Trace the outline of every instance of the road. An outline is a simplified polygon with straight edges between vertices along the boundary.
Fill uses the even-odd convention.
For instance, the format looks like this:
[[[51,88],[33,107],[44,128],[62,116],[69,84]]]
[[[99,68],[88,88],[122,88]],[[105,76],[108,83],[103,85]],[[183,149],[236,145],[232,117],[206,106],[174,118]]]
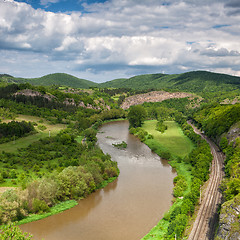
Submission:
[[[196,133],[198,134],[208,142],[211,148],[211,151],[213,156],[213,160],[211,166],[211,171],[209,179],[206,184],[206,189],[202,195],[201,198],[200,208],[190,234],[187,240],[208,240],[213,239],[214,235],[214,231],[216,226],[217,216],[217,208],[221,201],[221,194],[219,190],[219,186],[222,180],[223,176],[223,169],[224,155],[220,152],[218,147],[208,138],[204,135],[189,122],[188,122],[193,128]]]

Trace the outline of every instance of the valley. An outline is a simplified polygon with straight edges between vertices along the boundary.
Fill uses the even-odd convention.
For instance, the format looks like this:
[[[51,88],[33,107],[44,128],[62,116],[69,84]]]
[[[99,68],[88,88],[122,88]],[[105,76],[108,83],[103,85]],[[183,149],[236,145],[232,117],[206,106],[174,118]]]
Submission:
[[[211,164],[220,151],[224,153],[225,176],[221,186],[222,201],[224,208],[220,212],[219,217],[210,221],[209,215],[204,222],[212,226],[206,238],[220,240],[232,236],[239,236],[240,228],[238,222],[233,226],[227,226],[223,216],[239,198],[239,139],[240,105],[237,100],[240,95],[239,85],[240,81],[239,77],[202,71],[180,74],[155,74],[141,75],[126,79],[118,79],[99,84],[65,74],[51,74],[37,79],[19,79],[3,73],[0,77],[0,186],[1,190],[0,201],[0,222],[4,227],[10,222],[21,224],[58,213],[90,199],[107,198],[103,193],[107,191],[118,194],[109,202],[117,203],[117,199],[122,201],[117,189],[125,178],[133,179],[134,171],[127,174],[122,166],[127,151],[131,149],[132,154],[130,166],[141,164],[141,175],[146,174],[145,181],[152,174],[156,179],[149,179],[148,186],[157,186],[167,180],[157,179],[170,169],[168,184],[164,190],[153,190],[157,195],[148,201],[157,201],[150,211],[157,212],[156,216],[145,217],[149,223],[148,229],[143,229],[135,219],[124,239],[188,239],[194,239],[192,229],[199,229],[191,225],[198,214],[195,212],[201,200],[200,196],[201,186],[212,180],[215,163]],[[160,156],[162,165],[158,171],[148,172],[148,157],[144,157],[136,152],[139,147],[145,149],[146,145],[156,154],[153,158]],[[20,226],[27,232],[36,232],[36,239],[54,240],[46,234],[50,231],[46,226],[38,232],[38,223],[34,223]],[[140,190],[130,205],[141,203],[139,195],[152,195],[153,193],[143,194],[147,187],[136,177],[140,185],[133,187]],[[186,121],[191,121],[209,138],[202,139]],[[166,208],[158,209],[162,191],[168,191],[168,199],[162,203]],[[124,209],[128,204],[123,205],[110,207],[115,211],[124,213]],[[203,211],[218,215],[215,208],[205,207]],[[134,192],[125,185],[120,189],[127,190],[126,199]],[[140,214],[140,208],[147,212],[151,212],[140,205],[133,215]],[[123,119],[125,125],[128,121],[130,125],[123,128],[117,120]],[[104,123],[112,121],[109,125],[116,126],[115,130],[108,129]],[[216,144],[217,152],[212,151],[207,143]],[[215,193],[219,191],[220,177],[217,184],[211,192]],[[126,141],[126,146],[122,149],[113,146]],[[95,223],[84,223],[82,231]],[[111,142],[110,148],[106,151],[103,145]],[[43,225],[54,218],[53,216],[42,221]],[[59,233],[66,228],[61,222]],[[229,228],[228,232],[222,231],[221,226]],[[74,214],[69,210],[69,222]],[[120,138],[124,128],[125,134],[130,134]],[[229,218],[236,219],[234,211]],[[87,239],[88,231],[82,238]],[[102,226],[99,232],[108,227]],[[108,239],[104,233],[102,239]],[[111,136],[111,131],[118,136]],[[102,144],[99,139],[103,134]],[[136,141],[143,145],[136,146]],[[108,200],[103,203],[109,206]],[[119,153],[111,153],[115,149]],[[127,142],[133,138],[134,142]],[[210,198],[215,198],[210,193]],[[96,225],[102,225],[101,221]],[[219,198],[216,202],[220,204]]]

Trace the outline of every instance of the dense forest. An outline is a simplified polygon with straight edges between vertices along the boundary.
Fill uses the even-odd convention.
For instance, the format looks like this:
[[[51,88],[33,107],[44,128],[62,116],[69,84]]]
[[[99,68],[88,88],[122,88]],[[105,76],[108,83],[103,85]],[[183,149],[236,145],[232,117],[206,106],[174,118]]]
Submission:
[[[75,88],[90,88],[94,87],[103,88],[121,88],[124,86],[125,88],[143,90],[150,89],[159,90],[161,89],[166,90],[166,89],[174,91],[185,91],[198,93],[203,92],[212,93],[225,91],[229,92],[230,91],[239,90],[240,84],[240,78],[235,76],[204,71],[195,71],[179,74],[163,74],[159,73],[153,74],[147,74],[136,76],[126,79],[127,78],[116,79],[102,83],[98,84],[94,82],[88,80],[82,79],[72,76],[68,74],[60,73],[51,74],[38,78],[27,79],[21,78],[16,78],[7,74],[0,75],[0,84],[9,83],[29,83],[33,85],[51,86],[52,85],[63,86],[67,86]]]
[[[48,212],[51,207],[61,202],[71,199],[79,199],[85,197],[98,188],[105,182],[111,181],[118,176],[119,172],[116,162],[111,161],[110,155],[105,155],[96,144],[96,135],[98,127],[105,121],[127,118],[130,124],[130,132],[146,143],[161,156],[172,161],[188,165],[191,171],[191,183],[182,174],[174,179],[173,195],[175,199],[183,197],[182,202],[163,218],[169,223],[165,237],[167,239],[173,239],[175,235],[183,236],[189,220],[192,216],[200,195],[200,186],[209,178],[209,169],[212,157],[208,144],[193,132],[192,128],[186,123],[190,118],[203,132],[217,143],[225,154],[225,172],[226,176],[221,187],[226,205],[239,197],[240,185],[239,159],[240,147],[238,138],[240,134],[239,125],[240,113],[239,92],[239,78],[227,75],[199,71],[176,75],[154,74],[137,76],[129,79],[119,79],[101,84],[93,84],[87,81],[82,81],[69,75],[53,74],[38,79],[43,84],[37,85],[35,80],[18,79],[6,74],[0,75],[0,143],[16,140],[31,135],[46,131],[45,122],[51,127],[61,123],[65,128],[52,136],[45,134],[45,138],[40,137],[26,147],[10,151],[4,150],[0,152],[0,186],[18,187],[19,190],[10,190],[0,195],[0,223],[16,222],[34,213]],[[183,133],[193,142],[195,147],[189,155],[183,158],[176,157],[169,152],[159,149],[151,135],[141,127],[145,120],[157,119],[156,130],[163,134],[167,129],[166,121],[175,121],[181,126]],[[172,91],[179,90],[197,93],[199,97],[189,97],[178,99],[169,99],[164,101],[133,106],[126,110],[120,108],[126,97],[148,92],[155,89]],[[19,115],[37,117],[39,121],[16,121]]]

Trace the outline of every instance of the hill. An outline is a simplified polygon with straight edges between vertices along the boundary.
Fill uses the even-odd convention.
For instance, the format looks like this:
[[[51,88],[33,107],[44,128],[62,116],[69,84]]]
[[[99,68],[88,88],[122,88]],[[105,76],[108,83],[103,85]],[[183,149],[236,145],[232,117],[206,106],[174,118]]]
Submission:
[[[33,85],[41,85],[45,86],[54,85],[66,86],[76,88],[83,88],[87,89],[91,87],[108,88],[128,88],[138,90],[161,90],[159,89],[178,91],[193,92],[197,93],[202,92],[210,92],[227,91],[240,90],[240,77],[233,76],[225,74],[214,73],[205,71],[194,71],[180,74],[150,74],[140,75],[129,78],[124,78],[116,79],[106,82],[100,84],[87,80],[78,78],[74,76],[68,74],[62,73],[57,73],[46,75],[42,77],[38,78],[31,78],[27,79],[23,78],[15,78],[7,74],[0,74],[0,83],[23,83],[27,82]]]
[[[5,74],[0,75],[0,79],[2,82],[15,83],[25,83],[27,82],[33,85],[39,85],[46,86],[55,85],[66,86],[76,88],[82,88],[87,89],[91,87],[97,86],[98,84],[88,80],[82,79],[80,79],[74,76],[68,74],[62,73],[55,73],[53,74],[49,74],[39,78],[15,78],[9,75]]]
[[[226,91],[230,91],[240,89],[240,77],[237,77],[229,75],[209,72],[205,71],[194,71],[181,74],[173,74],[169,75],[165,74],[153,74],[141,75],[137,76],[127,79],[117,79],[100,84],[98,84],[102,87],[108,87],[119,88],[123,86],[127,88],[140,89],[169,89],[185,91],[192,92],[203,92]]]
[[[62,73],[54,73],[56,74],[52,74],[46,75],[40,78],[37,78],[29,79],[28,82],[33,85],[42,85],[46,86],[53,85],[60,85],[72,87],[77,88],[87,88],[96,86],[97,84],[91,81],[83,79],[80,79],[74,76],[68,74]]]

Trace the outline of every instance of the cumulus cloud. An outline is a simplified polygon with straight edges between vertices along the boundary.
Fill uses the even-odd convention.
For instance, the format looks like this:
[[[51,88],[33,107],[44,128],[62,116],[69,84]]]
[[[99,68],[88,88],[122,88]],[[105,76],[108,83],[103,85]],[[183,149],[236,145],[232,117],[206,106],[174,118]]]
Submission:
[[[48,12],[41,9],[33,9],[30,4],[16,2],[12,0],[5,1],[0,0],[0,50],[6,57],[13,52],[19,57],[15,59],[20,59],[26,52],[27,56],[24,65],[22,60],[16,63],[17,68],[22,68],[22,76],[26,70],[26,66],[31,65],[30,56],[34,59],[41,56],[43,66],[50,65],[55,73],[61,67],[65,65],[68,72],[74,73],[80,77],[89,76],[104,79],[100,75],[112,77],[120,73],[119,77],[141,73],[162,72],[175,73],[199,69],[212,70],[232,69],[232,73],[235,74],[240,71],[239,59],[240,51],[239,41],[240,35],[239,18],[237,14],[229,16],[229,12],[238,9],[237,1],[220,1],[170,0],[166,1],[158,0],[141,1],[131,0],[114,0],[91,4],[84,3],[86,12],[56,13]],[[58,2],[58,0],[42,0],[41,4],[46,5]],[[9,63],[1,57],[1,65],[6,69]],[[49,73],[49,66],[45,71],[41,68],[42,75]]]
[[[232,56],[236,56],[234,57],[240,56],[240,53],[237,51],[232,51],[234,50],[229,51],[225,48],[221,48],[219,49],[207,49],[201,52],[202,55],[204,55],[212,57],[221,57]]]

